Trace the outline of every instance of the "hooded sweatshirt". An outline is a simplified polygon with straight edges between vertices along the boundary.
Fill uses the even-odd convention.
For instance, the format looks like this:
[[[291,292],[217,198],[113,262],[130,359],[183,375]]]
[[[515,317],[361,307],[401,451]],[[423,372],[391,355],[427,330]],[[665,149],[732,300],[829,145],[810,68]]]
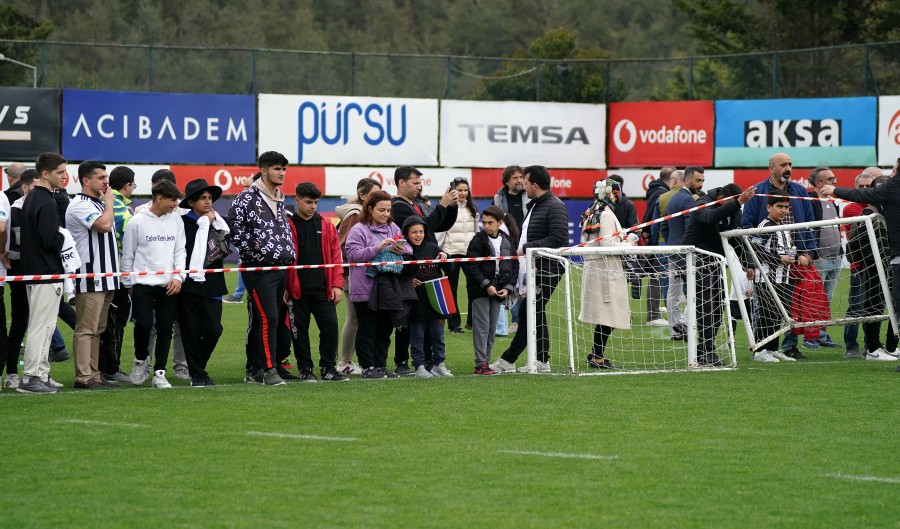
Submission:
[[[120,269],[124,272],[176,270],[183,270],[186,260],[186,239],[183,221],[176,213],[168,213],[158,216],[147,208],[137,212],[126,226],[122,244],[123,250]],[[131,287],[138,284],[153,286],[166,286],[174,276],[171,274],[128,276],[123,278],[124,286]],[[184,283],[185,273],[178,273],[174,277]]]
[[[274,193],[270,193],[260,179],[255,182],[247,189],[238,194],[233,201],[225,218],[231,229],[231,240],[239,252],[241,260],[245,266],[257,266],[288,265],[295,261],[296,255],[288,218],[284,210],[284,195],[277,187]]]

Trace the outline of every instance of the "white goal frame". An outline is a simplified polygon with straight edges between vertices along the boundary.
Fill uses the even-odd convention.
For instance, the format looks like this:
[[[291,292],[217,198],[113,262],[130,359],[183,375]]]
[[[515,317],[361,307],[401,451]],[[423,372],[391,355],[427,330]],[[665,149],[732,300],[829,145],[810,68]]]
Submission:
[[[847,317],[822,321],[797,322],[792,319],[791,315],[783,305],[779,305],[779,311],[788,325],[771,336],[764,338],[764,341],[781,336],[797,328],[850,323],[861,323],[888,320],[894,329],[898,329],[896,315],[884,265],[881,259],[874,259],[875,267],[878,273],[887,312],[886,316],[869,316]],[[789,224],[791,231],[808,230],[828,226],[842,226],[861,223],[865,225],[870,248],[879,248],[874,225],[875,221],[884,222],[883,217],[879,214]],[[752,248],[749,236],[784,231],[785,226],[767,226],[769,227],[731,230],[721,233],[723,245],[728,245],[730,237],[739,239],[747,254],[753,257],[754,263],[759,271],[762,265]],[[751,351],[756,351],[759,345],[754,336],[753,324],[744,303],[738,303]],[[778,299],[775,289],[766,274],[761,274],[761,288],[766,288],[774,299]],[[732,281],[737,282],[740,271],[733,268],[731,270]]]
[[[537,280],[535,262],[537,258],[553,259],[563,264],[564,274],[556,288],[557,295],[564,295],[568,338],[566,356],[568,360],[566,374],[573,375],[602,374],[631,374],[673,372],[692,370],[732,370],[738,366],[731,323],[731,310],[727,300],[729,288],[726,259],[722,256],[689,246],[656,246],[600,247],[592,246],[554,249],[538,248],[526,248],[525,264],[526,292],[525,308],[529,324],[527,338],[526,373],[537,374],[537,335],[536,318],[537,304],[535,287]],[[573,301],[573,288],[569,269],[571,264],[570,257],[599,254],[617,255],[622,257],[635,256],[683,254],[686,260],[686,275],[687,303],[685,312],[687,331],[687,369],[630,370],[607,370],[586,372],[578,367],[579,361],[574,350],[573,321],[578,317]],[[698,331],[697,306],[696,257],[698,253],[711,258],[719,264],[724,295],[723,317],[719,332],[725,332],[727,348],[725,355],[726,367],[699,367],[697,361]]]

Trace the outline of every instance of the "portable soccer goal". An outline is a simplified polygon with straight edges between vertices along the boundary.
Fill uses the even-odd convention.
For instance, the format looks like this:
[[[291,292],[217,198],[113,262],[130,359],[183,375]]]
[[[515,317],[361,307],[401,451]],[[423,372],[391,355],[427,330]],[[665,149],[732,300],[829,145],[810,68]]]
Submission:
[[[528,338],[526,369],[531,373],[547,372],[571,375],[643,373],[736,368],[736,360],[727,295],[726,261],[723,257],[686,246],[591,247],[557,249],[527,249],[525,260],[526,303],[521,310],[527,310]],[[663,299],[632,299],[626,273],[627,261],[641,261],[640,268],[660,277],[678,274],[678,292],[671,292],[669,297],[678,301],[666,308],[670,324],[656,320],[652,326],[647,320],[647,303],[664,303]],[[614,368],[600,368],[589,361],[597,355],[599,325],[610,326],[615,327],[606,339],[603,355]],[[706,362],[709,352],[716,356],[717,363]]]

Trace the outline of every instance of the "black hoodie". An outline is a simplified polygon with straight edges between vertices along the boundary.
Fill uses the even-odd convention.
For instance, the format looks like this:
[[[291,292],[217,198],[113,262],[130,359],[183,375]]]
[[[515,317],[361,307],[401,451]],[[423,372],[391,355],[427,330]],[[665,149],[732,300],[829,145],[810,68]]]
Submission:
[[[429,229],[418,216],[410,216],[403,222],[402,231],[408,243],[413,249],[412,259],[418,260],[435,259],[441,251],[438,245],[428,240]],[[410,314],[410,321],[416,323],[446,318],[438,313],[432,307],[427,294],[427,290],[423,285],[415,288],[419,300],[418,306],[413,308]],[[433,280],[449,274],[449,263],[434,263],[430,264],[408,265],[415,268],[415,272],[412,277],[422,282]],[[425,226],[425,238],[421,244],[417,246],[409,239],[409,229],[416,224]]]

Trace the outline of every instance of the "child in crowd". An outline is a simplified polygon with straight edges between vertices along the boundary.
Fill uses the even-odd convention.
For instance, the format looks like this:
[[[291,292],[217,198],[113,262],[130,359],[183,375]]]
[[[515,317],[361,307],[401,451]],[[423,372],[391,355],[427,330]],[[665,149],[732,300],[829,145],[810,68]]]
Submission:
[[[166,368],[177,310],[177,297],[185,277],[185,273],[171,274],[130,275],[124,278],[125,285],[131,289],[133,309],[135,358],[131,374],[131,382],[136,385],[144,383],[150,374],[150,335],[155,321],[156,337],[152,386],[156,388],[172,388],[166,377]],[[167,180],[162,180],[153,185],[150,207],[138,211],[127,225],[123,239],[122,272],[182,270],[186,261],[186,238],[183,220],[175,211],[182,196],[175,184]]]
[[[443,326],[444,322],[444,315],[440,314],[432,307],[428,298],[427,287],[422,284],[428,281],[438,279],[449,272],[447,264],[432,263],[434,264],[419,264],[415,274],[412,278],[412,284],[416,289],[418,302],[410,312],[410,345],[413,364],[416,377],[429,378],[434,376],[453,377],[452,373],[444,364],[446,357]],[[417,216],[409,216],[403,224],[403,233],[413,250],[412,255],[414,260],[444,259],[448,256],[435,244],[426,240],[426,226],[423,219]],[[426,365],[424,348],[426,333],[432,347],[432,355],[433,369],[429,371]]]
[[[753,238],[751,242],[760,247],[758,253],[762,266],[755,279],[756,307],[757,318],[754,322],[754,333],[758,346],[752,360],[763,362],[796,361],[778,348],[778,335],[760,344],[759,342],[773,335],[778,329],[781,319],[781,315],[774,297],[768,286],[764,284],[762,275],[766,278],[786,307],[791,307],[790,298],[791,267],[796,261],[796,248],[790,231],[780,231],[763,234]],[[767,218],[760,223],[759,227],[776,226],[782,224],[790,210],[790,198],[785,192],[775,189],[767,199]]]
[[[475,375],[491,375],[498,374],[489,367],[497,322],[501,307],[509,296],[514,296],[516,281],[518,277],[518,259],[513,259],[501,260],[468,262],[463,266],[467,282],[467,291],[471,306],[473,329],[473,342],[475,353]],[[476,234],[468,245],[466,257],[494,257],[515,255],[516,249],[508,235],[500,230],[503,224],[504,212],[497,206],[486,207],[481,216],[482,231]]]

